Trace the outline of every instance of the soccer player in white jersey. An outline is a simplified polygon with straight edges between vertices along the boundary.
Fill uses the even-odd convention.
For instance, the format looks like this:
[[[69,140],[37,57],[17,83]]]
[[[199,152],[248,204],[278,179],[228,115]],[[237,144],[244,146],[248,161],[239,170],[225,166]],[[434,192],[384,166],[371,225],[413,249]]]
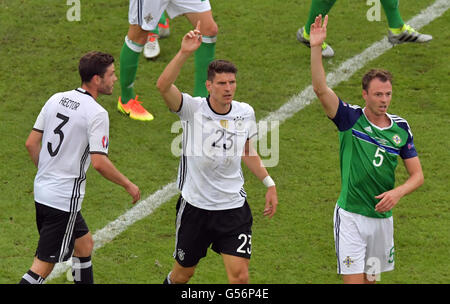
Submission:
[[[111,55],[99,52],[89,52],[79,60],[79,71],[82,82],[81,88],[53,95],[44,105],[26,142],[26,147],[32,160],[38,169],[34,183],[34,194],[38,232],[40,236],[34,260],[31,267],[19,283],[34,284],[42,283],[51,272],[56,263],[65,261],[72,257],[72,271],[75,283],[93,283],[91,256],[93,245],[93,238],[80,212],[85,192],[86,173],[91,161],[94,168],[107,179],[123,187],[133,198],[133,203],[140,199],[140,189],[119,171],[108,158],[109,136],[109,123],[108,112],[96,101],[100,94],[111,95],[114,83],[117,79],[113,63],[114,59]]]
[[[414,191],[423,184],[424,178],[419,158],[413,142],[413,136],[407,121],[400,117],[387,113],[392,97],[392,75],[386,70],[372,69],[362,77],[362,96],[365,101],[365,108],[344,103],[327,84],[322,61],[321,47],[326,37],[327,15],[322,26],[322,18],[320,14],[311,26],[310,36],[311,50],[311,71],[313,88],[322,105],[327,116],[335,123],[339,132],[341,179],[341,192],[336,204],[334,220],[335,243],[338,273],[343,275],[343,283],[374,283],[380,273],[394,269],[395,257],[392,210],[402,197]],[[405,183],[395,186],[395,170],[398,163],[398,155],[402,159],[409,175]]]
[[[185,93],[181,93],[174,83],[185,61],[195,52],[202,42],[199,22],[196,29],[189,32],[183,37],[180,50],[167,66],[158,79],[157,86],[169,109],[180,117],[183,127],[183,152],[179,168],[178,183],[181,193],[177,206],[175,258],[174,266],[164,282],[169,283],[187,283],[193,275],[199,260],[205,256],[208,248],[211,244],[214,251],[221,254],[230,283],[249,283],[248,269],[251,252],[251,236],[252,216],[243,186],[244,182],[241,169],[241,160],[267,187],[264,215],[271,217],[275,214],[278,202],[275,184],[262,164],[261,160],[250,141],[256,134],[256,127],[254,111],[250,105],[233,100],[236,87],[236,68],[232,63],[222,60],[215,60],[209,65],[206,85],[210,97],[192,97]]]

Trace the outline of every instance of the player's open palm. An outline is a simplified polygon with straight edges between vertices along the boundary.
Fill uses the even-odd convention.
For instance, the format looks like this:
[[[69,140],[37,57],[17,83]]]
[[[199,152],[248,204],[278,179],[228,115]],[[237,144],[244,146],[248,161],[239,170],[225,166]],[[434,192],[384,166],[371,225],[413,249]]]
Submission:
[[[200,21],[198,21],[195,29],[190,31],[183,37],[181,46],[181,50],[185,52],[190,53],[195,52],[200,46],[202,42],[202,36],[200,30]]]
[[[323,21],[323,26],[322,23],[322,15],[320,15],[315,18],[315,23],[311,24],[310,33],[310,45],[311,47],[316,46],[321,46],[325,40],[326,36],[326,28],[328,20],[328,15],[326,15]]]

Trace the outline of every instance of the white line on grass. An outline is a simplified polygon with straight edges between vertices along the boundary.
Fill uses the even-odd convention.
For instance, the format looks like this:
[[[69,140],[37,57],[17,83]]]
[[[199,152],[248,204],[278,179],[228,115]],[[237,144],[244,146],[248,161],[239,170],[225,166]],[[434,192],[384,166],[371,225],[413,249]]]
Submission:
[[[162,204],[166,202],[179,193],[175,181],[165,186],[137,204],[125,213],[99,230],[93,235],[94,243],[94,251],[102,247],[113,239],[131,225],[149,215]],[[378,57],[393,47],[384,36],[382,40],[375,42],[361,53],[343,62],[338,68],[327,75],[327,82],[329,87],[332,88],[344,81],[348,80],[352,75],[370,61]],[[299,111],[308,105],[316,98],[311,85],[300,93],[290,98],[288,102],[281,106],[278,110],[271,113],[261,121],[279,121],[280,124],[294,115]],[[450,6],[450,1],[446,0],[438,0],[431,5],[406,23],[417,29],[419,29],[443,15]],[[71,260],[66,262],[57,264],[52,272],[47,279],[47,281],[51,280],[65,273],[71,266]],[[267,134],[259,134],[260,139]]]

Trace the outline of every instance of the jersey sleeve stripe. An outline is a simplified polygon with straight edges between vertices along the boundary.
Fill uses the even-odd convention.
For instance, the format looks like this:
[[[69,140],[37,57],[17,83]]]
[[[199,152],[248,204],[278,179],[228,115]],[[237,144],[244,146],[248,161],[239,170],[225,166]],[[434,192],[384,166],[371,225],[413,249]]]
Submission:
[[[91,151],[88,153],[93,154],[99,154],[103,155],[108,156],[108,154],[102,151]]]

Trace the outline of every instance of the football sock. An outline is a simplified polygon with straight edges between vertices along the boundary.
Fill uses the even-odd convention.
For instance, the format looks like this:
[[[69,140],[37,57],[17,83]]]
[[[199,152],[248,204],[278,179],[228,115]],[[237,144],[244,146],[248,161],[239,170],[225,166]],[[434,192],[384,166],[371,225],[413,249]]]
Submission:
[[[28,272],[24,274],[19,284],[43,284],[45,278],[43,278],[37,274],[30,270],[28,270]]]
[[[164,284],[172,284],[171,279],[170,281],[170,276],[171,272],[169,272],[169,273],[165,279],[163,283]]]
[[[93,271],[91,259],[91,256],[87,257],[77,257],[73,256],[72,259],[72,274],[74,279],[74,283],[77,284],[93,284],[94,282],[93,275]]]
[[[202,36],[202,43],[195,53],[195,75],[194,92],[193,96],[208,97],[208,92],[206,88],[205,83],[207,79],[207,73],[208,67],[210,62],[214,60],[215,54],[216,36]]]
[[[399,0],[380,0],[381,3],[385,12],[388,21],[389,27],[389,28],[394,29],[400,29],[404,26],[404,22],[401,17],[399,10]]]
[[[310,31],[310,27],[314,22],[316,17],[317,17],[320,13],[323,17],[328,14],[334,4],[335,4],[336,0],[312,0],[311,3],[308,20],[305,26],[305,30],[309,38]]]
[[[135,42],[131,40],[126,36],[120,55],[120,74],[121,96],[121,100],[124,105],[130,100],[135,98],[134,87],[138,65],[139,57],[142,51],[144,46]]]
[[[166,20],[167,16],[166,18],[166,14],[164,11],[163,14],[162,14],[158,23],[165,24]],[[150,31],[152,33],[159,35],[159,26],[156,26],[154,30]]]
[[[167,19],[167,16],[165,12],[164,11],[158,23],[160,24],[167,25],[166,23]]]

